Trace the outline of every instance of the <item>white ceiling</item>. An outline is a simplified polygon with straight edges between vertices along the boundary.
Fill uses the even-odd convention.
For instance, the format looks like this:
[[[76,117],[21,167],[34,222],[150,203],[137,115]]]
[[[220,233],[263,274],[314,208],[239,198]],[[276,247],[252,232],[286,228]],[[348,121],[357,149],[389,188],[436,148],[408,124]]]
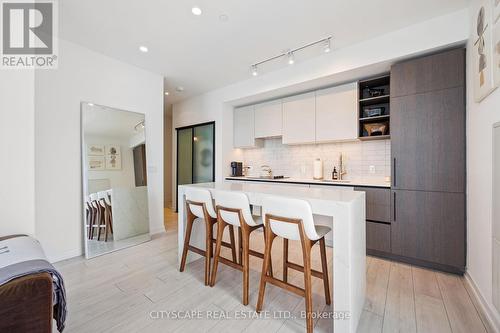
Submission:
[[[162,0],[135,1],[127,0],[60,0],[60,33],[61,37],[112,57],[165,76],[169,93],[168,101],[173,102],[242,80],[251,79],[249,66],[253,63],[277,54],[287,49],[294,48],[330,35],[334,35],[334,50],[410,25],[466,7],[470,0],[310,0]],[[196,5],[204,11],[201,16],[193,16],[190,9]],[[262,69],[267,71],[287,65],[278,63]],[[149,53],[142,53],[137,49],[142,44],[149,48]],[[175,93],[175,86],[183,86],[186,90],[182,93]],[[225,23],[219,19],[221,15],[227,15],[228,19]],[[297,61],[313,55],[297,55]]]
[[[103,106],[95,105],[89,105],[85,103],[82,106],[82,122],[84,134],[86,136],[100,136],[118,139],[128,139],[142,131],[143,129],[139,127],[134,129],[135,126],[146,118],[144,114],[120,110]]]

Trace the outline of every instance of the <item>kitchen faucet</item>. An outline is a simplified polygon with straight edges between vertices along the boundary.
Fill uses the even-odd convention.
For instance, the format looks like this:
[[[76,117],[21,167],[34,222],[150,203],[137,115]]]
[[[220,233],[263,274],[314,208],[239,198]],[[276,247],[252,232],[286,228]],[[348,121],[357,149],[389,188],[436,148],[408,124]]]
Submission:
[[[341,153],[340,152],[339,163],[339,170],[338,174],[339,180],[343,180],[343,176],[348,173],[345,170],[344,159],[344,155]]]

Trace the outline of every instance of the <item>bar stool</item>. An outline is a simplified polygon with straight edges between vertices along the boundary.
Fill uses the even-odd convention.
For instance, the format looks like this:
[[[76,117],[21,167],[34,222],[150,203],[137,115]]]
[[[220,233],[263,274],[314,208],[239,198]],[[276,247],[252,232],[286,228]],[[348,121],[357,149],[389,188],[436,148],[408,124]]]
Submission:
[[[250,233],[264,226],[260,217],[252,216],[248,197],[243,193],[227,191],[218,191],[215,196],[218,226],[216,248],[210,286],[215,286],[217,270],[219,261],[243,272],[243,305],[248,305],[249,291],[249,255],[251,255],[264,259],[264,254],[249,249]],[[239,227],[239,263],[237,264],[226,260],[220,257],[221,243],[224,230],[227,225],[230,229],[234,226]],[[272,275],[272,267],[270,264],[268,270],[271,277]]]
[[[187,223],[182,256],[179,272],[184,272],[188,250],[199,254],[205,257],[205,285],[209,285],[211,258],[213,255],[213,245],[216,241],[213,237],[213,227],[217,222],[216,214],[214,208],[210,191],[203,189],[187,188],[185,193],[186,197],[186,209]],[[193,225],[197,221],[205,223],[206,237],[206,250],[202,250],[189,244]],[[230,227],[230,243],[223,242],[222,245],[231,249],[233,262],[236,262],[236,251],[235,244],[234,229]]]
[[[109,232],[112,231],[111,222],[111,207],[106,200],[109,200],[109,198],[106,191],[101,191],[97,193],[98,198],[98,202],[100,206],[102,214],[101,223],[103,219],[104,225],[104,237],[106,243],[107,241]],[[98,237],[98,241],[100,238],[101,228],[99,228]]]
[[[100,206],[98,203],[98,198],[97,193],[91,193],[89,196],[91,206],[93,211],[93,215],[90,226],[89,239],[93,239],[94,235],[94,232],[95,228],[99,228],[101,216],[101,211]]]
[[[92,230],[92,223],[94,216],[94,210],[91,204],[91,201],[89,196],[85,196],[85,203],[86,217],[87,237],[88,238],[89,238],[91,230]]]
[[[264,198],[262,207],[264,219],[266,236],[264,260],[262,268],[258,300],[256,311],[261,312],[263,303],[266,283],[269,283],[294,293],[305,298],[307,333],[313,333],[311,276],[323,279],[326,304],[331,304],[325,242],[324,236],[332,230],[328,226],[315,225],[310,204],[304,200],[269,196]],[[277,279],[267,274],[271,259],[270,257],[273,241],[277,236],[284,238],[283,259],[283,280]],[[304,267],[288,261],[288,240],[301,240]],[[304,289],[298,287],[288,283],[287,278],[288,268],[304,272]],[[311,248],[319,240],[322,268],[322,272],[311,269]]]

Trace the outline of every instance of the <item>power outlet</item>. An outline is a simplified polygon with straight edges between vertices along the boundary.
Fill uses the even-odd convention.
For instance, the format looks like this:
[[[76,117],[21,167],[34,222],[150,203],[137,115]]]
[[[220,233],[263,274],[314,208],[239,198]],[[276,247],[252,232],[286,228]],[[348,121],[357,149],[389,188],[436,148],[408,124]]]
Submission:
[[[369,172],[370,174],[374,174],[376,173],[376,169],[374,165],[370,165],[369,168]]]

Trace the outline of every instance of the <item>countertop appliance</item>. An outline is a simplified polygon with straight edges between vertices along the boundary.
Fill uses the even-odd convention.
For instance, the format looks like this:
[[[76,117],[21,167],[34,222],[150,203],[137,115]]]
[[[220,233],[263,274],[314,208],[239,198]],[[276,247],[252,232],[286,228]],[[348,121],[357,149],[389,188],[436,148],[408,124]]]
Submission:
[[[231,164],[231,176],[236,177],[243,176],[243,163],[241,162],[232,161]]]

